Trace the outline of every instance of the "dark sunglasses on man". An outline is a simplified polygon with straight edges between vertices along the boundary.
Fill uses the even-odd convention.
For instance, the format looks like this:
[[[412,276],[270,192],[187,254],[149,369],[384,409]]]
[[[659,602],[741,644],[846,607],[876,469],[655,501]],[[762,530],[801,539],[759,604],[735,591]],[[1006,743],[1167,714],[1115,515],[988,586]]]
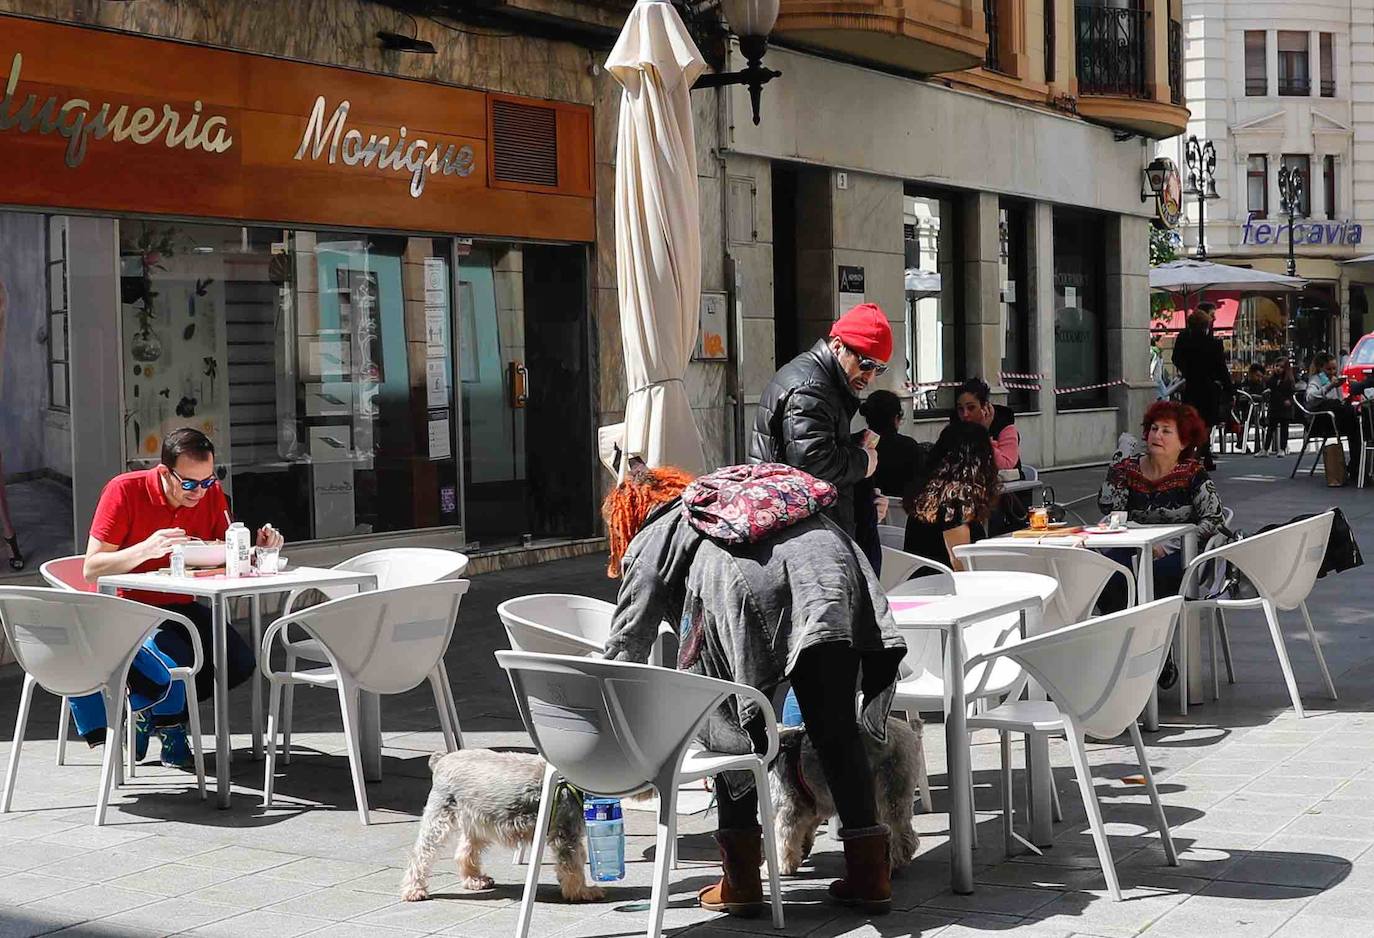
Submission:
[[[213,474],[209,477],[199,480],[189,480],[182,477],[174,470],[169,467],[167,468],[172,477],[176,479],[183,491],[190,492],[198,488],[207,490],[214,486],[218,481],[217,477]]]
[[[877,376],[881,376],[887,372],[889,366],[874,359],[862,356],[846,345],[846,349],[857,358],[860,370],[864,372],[872,372]]]

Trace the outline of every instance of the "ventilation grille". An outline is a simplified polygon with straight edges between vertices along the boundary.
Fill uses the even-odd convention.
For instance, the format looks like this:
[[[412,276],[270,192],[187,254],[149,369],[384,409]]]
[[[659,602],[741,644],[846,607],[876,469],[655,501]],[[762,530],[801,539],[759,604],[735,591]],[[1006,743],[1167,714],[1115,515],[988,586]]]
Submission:
[[[495,181],[556,187],[558,183],[558,165],[556,111],[550,108],[499,100],[492,102],[493,113],[492,130],[493,173]]]

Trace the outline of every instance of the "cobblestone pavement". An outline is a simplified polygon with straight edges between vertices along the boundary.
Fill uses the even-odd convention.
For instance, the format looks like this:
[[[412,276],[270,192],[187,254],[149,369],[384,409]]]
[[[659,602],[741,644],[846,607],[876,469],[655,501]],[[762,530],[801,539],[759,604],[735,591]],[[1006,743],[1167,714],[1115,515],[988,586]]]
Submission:
[[[1374,592],[1371,567],[1319,582],[1311,608],[1341,699],[1325,701],[1301,622],[1285,621],[1289,646],[1309,716],[1295,719],[1261,618],[1230,617],[1238,682],[1182,719],[1164,702],[1164,727],[1146,739],[1182,858],[1181,868],[1166,868],[1141,788],[1122,782],[1136,771],[1129,743],[1119,740],[1089,746],[1125,895],[1119,904],[1107,899],[1065,749],[1056,742],[1051,752],[1066,816],[1045,856],[1001,856],[996,736],[976,735],[973,750],[983,848],[976,854],[976,893],[965,897],[949,893],[942,726],[934,715],[925,732],[937,812],[916,817],[923,841],[917,861],[895,880],[895,912],[871,921],[823,902],[825,886],[843,867],[836,843],[823,836],[811,864],[785,883],[787,934],[831,938],[952,938],[1008,932],[1028,938],[1071,935],[1230,938],[1367,936],[1374,914],[1374,796],[1362,788],[1374,777]],[[354,811],[336,698],[328,692],[298,690],[296,757],[278,778],[279,807],[261,809],[262,763],[251,761],[247,734],[235,736],[234,802],[227,812],[199,800],[185,775],[149,765],[115,795],[106,827],[91,827],[98,753],[73,745],[66,767],[55,766],[56,699],[39,694],[29,728],[12,812],[0,817],[0,938],[61,935],[492,936],[511,933],[522,874],[504,849],[489,850],[486,864],[499,886],[481,895],[459,892],[451,863],[441,862],[431,902],[399,903],[399,877],[428,787],[427,756],[441,741],[428,690],[384,701],[385,780],[369,786],[373,824],[363,828]],[[613,596],[599,557],[475,577],[447,663],[470,746],[528,746],[492,652],[505,642],[493,609],[501,599],[528,592],[567,591]],[[1235,456],[1223,460],[1218,485],[1245,530],[1337,503],[1367,547],[1374,550],[1374,492],[1325,489],[1321,477],[1288,480],[1289,461]],[[599,905],[562,905],[547,869],[532,932],[535,936],[631,936],[643,933],[652,860],[652,814],[630,811],[627,876]],[[717,916],[695,909],[695,892],[716,876],[711,816],[683,817],[682,868],[674,873],[666,933],[708,938],[770,933],[769,923]],[[20,680],[12,669],[0,676],[0,758],[7,758]],[[1051,475],[1061,501],[1094,491],[1100,469]],[[247,730],[248,695],[242,687],[233,696],[235,728]]]

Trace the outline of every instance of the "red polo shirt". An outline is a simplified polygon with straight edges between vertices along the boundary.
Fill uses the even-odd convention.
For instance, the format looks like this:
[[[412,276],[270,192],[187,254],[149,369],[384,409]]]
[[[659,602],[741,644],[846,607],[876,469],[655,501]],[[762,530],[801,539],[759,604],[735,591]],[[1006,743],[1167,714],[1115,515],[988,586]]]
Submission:
[[[220,485],[213,486],[195,506],[177,508],[169,504],[162,489],[163,466],[125,473],[114,478],[103,489],[90,530],[90,535],[102,542],[124,549],[143,542],[159,529],[182,528],[189,537],[210,541],[223,540],[228,524],[225,514],[228,504]],[[193,597],[174,594],[120,590],[119,595],[141,602],[158,605],[193,602]],[[129,572],[139,573],[163,568],[169,565],[169,557],[164,557],[144,562]]]

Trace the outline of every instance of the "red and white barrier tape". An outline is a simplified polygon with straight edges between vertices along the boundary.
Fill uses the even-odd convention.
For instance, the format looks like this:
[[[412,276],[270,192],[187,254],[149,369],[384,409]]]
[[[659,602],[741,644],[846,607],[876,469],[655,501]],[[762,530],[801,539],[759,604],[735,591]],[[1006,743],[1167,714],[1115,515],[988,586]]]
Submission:
[[[1003,379],[1009,378],[1017,380],[1030,380],[1047,378],[1051,376],[1046,374],[1034,373],[1022,373],[1000,372],[999,377]]]
[[[1054,393],[1058,395],[1075,393],[1083,391],[1110,388],[1125,385],[1129,383],[1121,378],[1110,382],[1100,383],[1074,387],[1062,388],[1055,388]]]

